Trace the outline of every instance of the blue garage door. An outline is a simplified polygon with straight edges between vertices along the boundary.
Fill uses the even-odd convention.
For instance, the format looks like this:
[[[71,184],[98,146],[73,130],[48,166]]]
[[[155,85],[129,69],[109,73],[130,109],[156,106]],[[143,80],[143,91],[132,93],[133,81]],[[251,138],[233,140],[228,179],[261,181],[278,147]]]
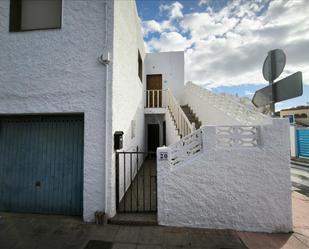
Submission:
[[[300,157],[304,157],[308,158],[309,156],[309,129],[304,129],[301,128],[297,129],[297,146],[298,156]]]
[[[25,117],[1,117],[0,138],[0,211],[6,211],[55,214],[78,215],[82,215],[83,171],[83,135],[84,125],[83,116],[29,116]]]

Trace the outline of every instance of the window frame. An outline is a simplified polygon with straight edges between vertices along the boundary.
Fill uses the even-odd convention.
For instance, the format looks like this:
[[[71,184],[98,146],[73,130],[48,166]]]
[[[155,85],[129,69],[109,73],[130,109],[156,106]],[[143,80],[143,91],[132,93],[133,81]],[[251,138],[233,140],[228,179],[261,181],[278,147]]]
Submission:
[[[62,29],[63,13],[63,0],[60,0],[60,5],[61,10],[60,19],[60,25],[59,27],[41,28],[23,29],[21,28],[22,24],[22,1],[24,0],[10,0],[10,5],[9,24],[9,32],[26,32],[30,31],[49,30]]]

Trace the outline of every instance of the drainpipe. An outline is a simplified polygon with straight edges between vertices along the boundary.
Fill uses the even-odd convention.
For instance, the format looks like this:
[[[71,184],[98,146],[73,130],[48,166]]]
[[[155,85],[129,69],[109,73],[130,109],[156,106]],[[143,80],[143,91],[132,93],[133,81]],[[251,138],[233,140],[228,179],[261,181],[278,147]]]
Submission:
[[[108,130],[109,124],[109,98],[108,100],[110,86],[109,88],[109,75],[108,73],[109,69],[109,65],[111,62],[110,57],[110,53],[107,48],[108,46],[108,18],[107,1],[104,1],[105,29],[104,36],[105,34],[104,44],[104,48],[103,53],[98,59],[98,60],[101,64],[105,66],[105,142],[106,140],[105,147],[105,177],[104,181],[105,185],[105,207],[104,207],[106,210],[106,194],[107,188],[106,184],[108,181],[107,177],[108,173],[107,169],[108,161],[108,148],[109,140],[108,142],[109,134],[109,128]]]
[[[109,89],[109,75],[108,75],[110,60],[110,53],[108,52],[104,52],[98,59],[98,60],[101,64],[105,66],[105,142],[105,169],[105,177],[104,181],[106,185],[107,182],[107,174],[108,176],[107,166],[109,161],[108,160],[108,151],[109,139],[108,141],[109,135],[109,128],[108,130],[109,124],[109,98],[108,100],[109,93],[108,95]],[[105,190],[105,198],[104,202],[106,202],[106,189]],[[106,203],[105,204],[105,210],[106,208]],[[105,186],[105,187],[106,188],[108,186]]]

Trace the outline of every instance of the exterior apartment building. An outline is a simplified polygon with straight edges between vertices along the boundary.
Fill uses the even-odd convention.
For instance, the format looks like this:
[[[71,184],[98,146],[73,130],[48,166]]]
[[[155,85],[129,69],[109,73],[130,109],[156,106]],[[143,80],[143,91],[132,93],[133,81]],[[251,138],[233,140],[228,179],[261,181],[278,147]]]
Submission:
[[[145,136],[147,123],[152,124],[155,130],[160,123],[159,145],[163,145],[163,122],[165,112],[161,110],[154,115],[145,115],[144,110],[146,83],[146,74],[154,74],[151,89],[161,89],[169,83],[178,95],[184,86],[184,61],[183,52],[165,53],[158,55],[146,54],[140,26],[134,1],[81,1],[58,0],[54,1],[6,0],[0,2],[0,35],[1,51],[0,56],[1,134],[3,162],[1,164],[1,188],[6,194],[1,197],[0,210],[23,212],[54,213],[74,215],[82,215],[86,221],[94,220],[94,211],[104,211],[109,217],[115,213],[115,177],[113,136],[116,131],[123,131],[123,150],[131,150],[137,147],[144,151],[148,145]],[[156,93],[151,92],[150,100]]]
[[[252,231],[292,231],[289,162],[289,140],[282,134],[288,134],[288,122],[283,119],[276,120],[268,118],[232,96],[215,94],[191,82],[184,84],[184,52],[146,53],[136,8],[135,1],[97,0],[90,1],[78,0],[5,0],[0,3],[0,211],[52,214],[79,215],[86,221],[94,221],[96,211],[104,212],[109,219],[129,206],[129,212],[154,211],[157,215],[159,224],[166,225],[234,229]],[[141,190],[140,177],[145,185]],[[147,194],[149,199],[138,199]]]

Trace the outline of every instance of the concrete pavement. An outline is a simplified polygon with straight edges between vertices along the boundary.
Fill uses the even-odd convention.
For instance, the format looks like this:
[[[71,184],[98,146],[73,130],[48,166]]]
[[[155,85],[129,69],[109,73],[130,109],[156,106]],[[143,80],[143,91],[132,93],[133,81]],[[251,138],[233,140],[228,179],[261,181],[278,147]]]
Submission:
[[[30,215],[2,213],[2,219],[0,227],[0,249],[67,249],[71,248],[82,249],[151,249],[156,249],[191,248],[195,249],[202,248],[217,249],[221,248],[246,249],[247,247],[243,245],[236,232],[228,230],[217,230],[195,229],[178,228],[155,226],[130,226],[108,225],[103,226],[91,224],[86,224],[75,218],[56,216]]]
[[[288,234],[271,234],[261,233],[239,232],[228,230],[192,229],[155,226],[135,226],[107,225],[103,226],[84,223],[78,218],[70,217],[47,215],[15,214],[13,213],[1,213],[0,226],[0,249],[70,249],[129,249],[133,248],[138,249],[163,249],[186,248],[196,249],[200,248],[211,249],[280,249],[302,249],[309,248],[309,198],[293,191],[293,211],[294,233]]]
[[[296,192],[293,192],[292,197],[293,217],[294,233],[288,234],[275,234],[257,233],[241,232],[237,232],[237,233],[242,241],[248,248],[253,249],[304,249],[309,248],[309,198]]]
[[[304,166],[291,164],[291,178],[292,182],[293,190],[302,194],[308,197],[309,197],[309,168]]]

